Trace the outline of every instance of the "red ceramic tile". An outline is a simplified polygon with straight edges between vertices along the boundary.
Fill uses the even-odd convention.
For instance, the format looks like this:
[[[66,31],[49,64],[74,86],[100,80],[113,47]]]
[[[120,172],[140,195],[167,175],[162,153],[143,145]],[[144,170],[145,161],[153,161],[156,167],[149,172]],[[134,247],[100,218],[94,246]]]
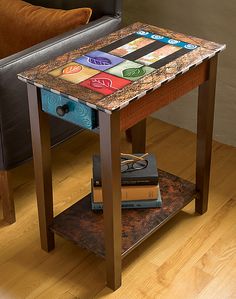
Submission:
[[[80,83],[81,86],[85,87],[105,95],[109,95],[113,93],[127,85],[131,83],[131,81],[121,78],[105,73],[102,72]]]

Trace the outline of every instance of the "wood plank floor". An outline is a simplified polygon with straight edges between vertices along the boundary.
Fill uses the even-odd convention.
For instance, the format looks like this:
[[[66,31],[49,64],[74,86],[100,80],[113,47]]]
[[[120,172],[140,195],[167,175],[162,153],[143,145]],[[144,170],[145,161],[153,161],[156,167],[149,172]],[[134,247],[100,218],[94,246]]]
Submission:
[[[97,298],[148,299],[190,299],[194,298],[205,299],[232,299],[236,297],[236,148],[231,147],[214,142],[213,147],[212,172],[210,188],[210,196],[209,211],[203,216],[194,215],[194,203],[190,204],[159,231],[154,234],[123,260],[123,283],[121,288],[114,293],[105,286],[104,260],[56,236],[56,249],[50,253],[46,253],[40,250],[32,161],[12,171],[17,215],[17,222],[11,226],[7,226],[0,222],[0,299],[7,299],[23,298],[68,299],[76,298],[83,299]],[[90,189],[91,165],[91,155],[99,150],[98,136],[90,132],[84,132],[61,145],[53,149],[53,174],[55,215],[88,193]],[[155,153],[160,168],[194,182],[195,170],[195,135],[182,129],[175,127],[154,119],[148,119],[147,151]],[[122,151],[131,151],[123,135],[122,144]],[[0,219],[2,212],[0,206]]]

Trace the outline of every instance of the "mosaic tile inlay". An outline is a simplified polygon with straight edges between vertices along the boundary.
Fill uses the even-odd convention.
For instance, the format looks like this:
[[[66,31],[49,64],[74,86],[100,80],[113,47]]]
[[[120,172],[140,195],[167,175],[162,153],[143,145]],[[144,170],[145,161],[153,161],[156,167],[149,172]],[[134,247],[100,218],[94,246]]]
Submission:
[[[101,51],[95,51],[88,53],[77,59],[75,61],[79,63],[94,69],[102,71],[106,70],[124,61],[124,59],[117,57],[113,55],[108,54]]]
[[[144,76],[154,71],[155,71],[155,69],[141,64],[129,61],[124,61],[124,62],[106,71],[109,73],[117,76],[123,78],[134,81],[139,79]]]
[[[95,75],[100,72],[97,72],[99,71],[87,67],[77,63],[71,62],[73,63],[69,63],[61,67],[49,72],[48,74],[61,79],[64,80],[74,83],[78,83],[83,81],[90,77]]]
[[[138,38],[126,44],[115,49],[110,52],[111,53],[118,56],[122,56],[121,57],[131,53],[154,42],[155,41],[150,39],[144,38]]]
[[[131,83],[131,81],[121,78],[103,72],[84,81],[80,84],[80,85],[96,91],[105,95],[107,95],[111,94],[127,85]]]
[[[144,56],[137,59],[136,62],[143,64],[148,65],[155,63],[155,62],[164,58],[175,52],[179,51],[181,49],[178,47],[170,45],[166,45],[161,48],[154,51]]]
[[[135,23],[86,46],[63,55],[54,60],[24,72],[18,75],[19,79],[45,89],[61,94],[66,97],[82,102],[96,109],[103,110],[111,114],[113,110],[120,109],[147,92],[160,86],[166,82],[175,78],[176,76],[197,65],[204,60],[209,59],[225,48],[225,45],[223,45],[152,26],[140,23]]]

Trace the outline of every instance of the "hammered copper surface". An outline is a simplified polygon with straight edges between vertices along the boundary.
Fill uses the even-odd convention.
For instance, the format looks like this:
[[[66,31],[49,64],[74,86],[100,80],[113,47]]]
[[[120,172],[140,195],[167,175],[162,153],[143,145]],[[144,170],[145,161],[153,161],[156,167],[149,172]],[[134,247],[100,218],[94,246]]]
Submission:
[[[163,202],[163,208],[145,209],[138,209],[122,210],[122,255],[124,256],[141,242],[145,238],[160,227],[171,218],[196,196],[195,185],[187,181],[166,172],[159,170],[159,179],[161,194]],[[79,246],[90,250],[96,254],[103,257],[105,256],[104,241],[104,229],[103,216],[102,212],[95,212],[91,210],[90,195],[89,195],[84,198],[57,216],[55,217],[52,230],[63,237],[73,242]]]
[[[95,109],[103,109],[111,111],[124,107],[135,97],[144,95],[148,91],[158,88],[163,83],[172,80],[178,75],[197,65],[206,59],[210,58],[220,51],[224,49],[225,46],[212,42],[189,36],[153,26],[147,25],[140,23],[136,23],[111,34],[106,37],[86,46],[63,55],[47,63],[36,67],[28,71],[19,74],[19,78],[23,79],[31,83],[41,84],[44,87],[58,91],[66,95],[74,97],[89,104],[95,105]],[[198,48],[174,60],[162,67],[136,81],[111,95],[105,96],[101,94],[82,87],[77,84],[64,81],[59,78],[54,78],[48,74],[49,71],[62,66],[80,56],[93,50],[96,50],[110,44],[115,41],[140,30],[144,30],[200,46]]]

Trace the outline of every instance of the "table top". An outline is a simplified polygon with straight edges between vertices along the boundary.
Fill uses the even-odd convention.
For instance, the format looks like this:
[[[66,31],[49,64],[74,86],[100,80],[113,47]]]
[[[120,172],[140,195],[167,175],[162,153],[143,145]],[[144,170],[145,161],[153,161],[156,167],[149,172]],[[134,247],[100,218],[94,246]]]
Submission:
[[[162,85],[174,79],[177,75],[181,74],[198,65],[207,59],[209,59],[224,49],[226,45],[223,45],[153,26],[140,23],[135,23],[83,47],[70,52],[58,57],[54,60],[18,74],[18,78],[23,81],[34,85],[38,87],[47,89],[57,94],[61,94],[75,101],[82,102],[94,109],[101,110],[110,113],[115,110],[125,108],[131,101],[139,99],[147,93],[157,89]]]

